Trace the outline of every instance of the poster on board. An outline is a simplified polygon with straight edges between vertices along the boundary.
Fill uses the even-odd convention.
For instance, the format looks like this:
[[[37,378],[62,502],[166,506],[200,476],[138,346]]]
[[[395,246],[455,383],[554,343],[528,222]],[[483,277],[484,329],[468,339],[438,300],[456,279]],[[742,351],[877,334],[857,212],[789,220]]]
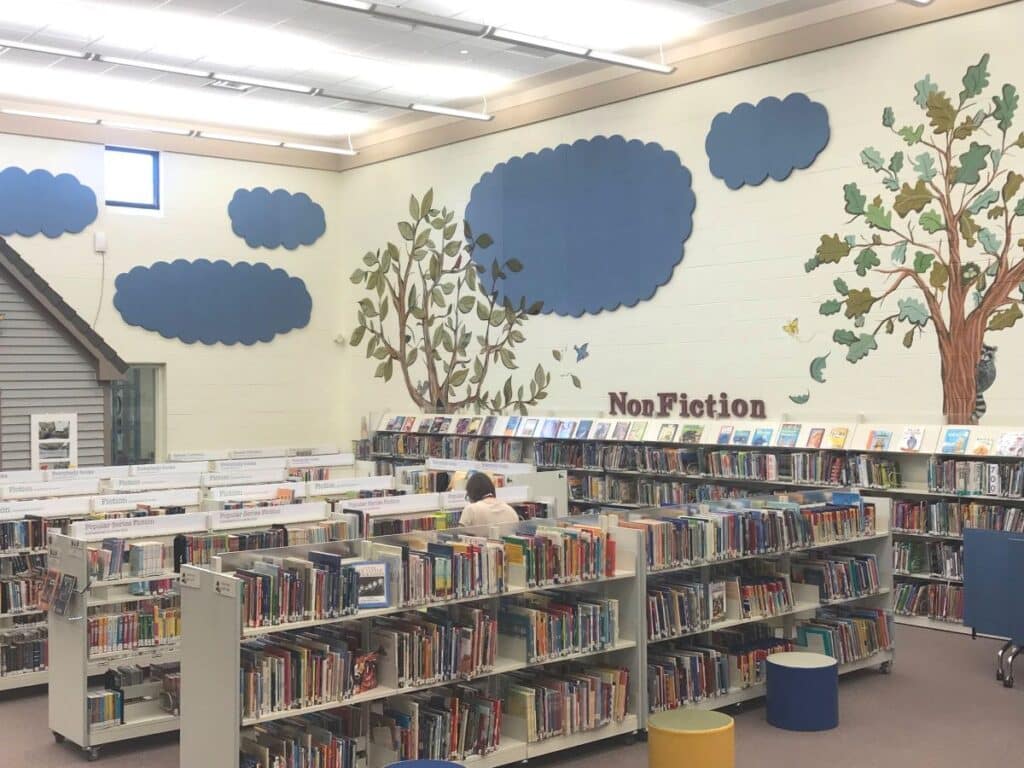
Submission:
[[[33,470],[73,468],[77,466],[78,435],[77,430],[77,413],[65,414],[31,414],[31,461]]]

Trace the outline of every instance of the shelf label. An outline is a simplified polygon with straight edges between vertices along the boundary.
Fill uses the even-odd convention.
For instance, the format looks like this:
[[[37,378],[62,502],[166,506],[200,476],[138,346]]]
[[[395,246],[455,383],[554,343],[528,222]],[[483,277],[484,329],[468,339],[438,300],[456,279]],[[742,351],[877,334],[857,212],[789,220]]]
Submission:
[[[436,511],[441,509],[441,494],[431,493],[433,494],[420,494],[347,500],[340,504],[341,511],[356,510],[379,514],[396,514],[409,512],[430,511]]]
[[[223,597],[232,598],[236,598],[238,593],[238,583],[233,577],[223,576],[215,576],[214,587],[216,593]]]
[[[245,470],[216,471],[205,473],[201,476],[201,482],[203,486],[208,487],[220,485],[232,485],[283,482],[286,478],[285,470],[282,466],[277,468],[254,470],[245,471]]]
[[[221,486],[208,489],[208,497],[215,500],[234,501],[247,501],[270,500],[277,498],[277,493],[279,489],[291,491],[295,498],[304,498],[307,494],[307,483],[284,481],[275,483]]]
[[[129,511],[137,509],[139,505],[162,507],[179,506],[198,506],[200,502],[200,490],[196,488],[183,488],[150,492],[117,494],[96,496],[92,500],[91,510],[96,512]]]
[[[434,470],[446,470],[450,471],[473,470],[488,472],[504,475],[509,475],[531,473],[536,471],[535,465],[520,463],[495,462],[449,459],[428,458],[426,462],[426,468]]]
[[[109,489],[113,491],[148,490],[161,490],[183,488],[197,488],[201,482],[201,473],[197,472],[192,473],[183,472],[179,473],[158,474],[117,478],[109,480]]]
[[[47,471],[40,470],[14,470],[8,471],[0,472],[0,483],[4,484],[15,483],[38,483],[45,482],[47,478]]]
[[[331,467],[350,466],[354,464],[354,454],[350,453],[335,453],[335,454],[299,456],[294,456],[287,459],[285,466],[289,468],[299,469],[304,468]]]
[[[198,460],[194,461],[186,461],[133,465],[129,469],[131,475],[171,475],[179,473],[192,473],[199,474],[209,469],[209,462],[205,460]]]
[[[200,574],[187,568],[181,569],[179,584],[183,587],[198,589],[201,581]]]
[[[208,527],[208,515],[204,513],[188,513],[176,515],[161,515],[100,520],[79,521],[72,524],[69,536],[74,539],[93,540],[120,535],[129,537],[174,535],[180,533],[205,531]]]
[[[313,522],[326,519],[328,508],[326,502],[311,502],[307,503],[253,507],[247,507],[239,509],[220,510],[209,513],[211,527],[216,530],[222,529],[248,527],[301,522]]]
[[[343,478],[319,481],[309,481],[306,486],[306,492],[308,496],[327,496],[360,490],[369,490],[390,489],[394,488],[394,476],[372,476],[370,477]]]
[[[35,483],[19,483],[0,486],[0,498],[7,499],[25,499],[94,494],[99,493],[100,485],[100,479],[89,479],[43,482]]]

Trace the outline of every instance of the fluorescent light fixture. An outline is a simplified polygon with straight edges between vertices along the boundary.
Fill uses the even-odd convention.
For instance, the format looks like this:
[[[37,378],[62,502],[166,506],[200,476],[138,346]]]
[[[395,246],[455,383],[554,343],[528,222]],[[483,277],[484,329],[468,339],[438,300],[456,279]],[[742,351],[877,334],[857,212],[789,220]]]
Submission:
[[[463,21],[434,14],[420,12],[404,8],[377,4],[368,12],[375,17],[390,20],[415,26],[424,26],[476,37],[484,36],[490,28],[488,25]]]
[[[192,130],[170,126],[158,125],[148,125],[128,123],[105,120],[100,120],[101,124],[105,126],[121,130],[153,132],[173,135],[188,136],[192,135]]]
[[[212,76],[215,79],[241,83],[257,87],[263,87],[305,94],[312,94],[317,90],[311,87],[278,81],[223,73],[213,73]]]
[[[224,134],[204,131],[200,131],[197,136],[209,139],[267,146],[280,147],[282,142],[278,141],[253,137],[240,136],[231,134]]]
[[[283,145],[284,148],[316,152],[320,152],[348,156],[355,156],[359,153],[353,149],[337,147],[285,142]]]
[[[663,74],[669,74],[675,71],[675,67],[646,60],[611,52],[592,50],[588,53],[588,57],[593,59],[634,68],[642,69]]]
[[[590,50],[586,47],[550,40],[544,38],[526,34],[498,28],[494,28],[489,31],[488,36],[494,39],[525,45],[531,47],[541,48],[576,56],[586,56]]]
[[[371,11],[375,7],[373,3],[362,0],[310,0],[313,2],[320,4],[333,6],[361,11]]]
[[[88,58],[89,54],[85,52],[76,50],[42,45],[26,42],[0,39],[0,47],[43,53],[57,56],[73,58]]]
[[[483,121],[489,121],[493,119],[493,115],[485,113],[476,112],[445,107],[427,104],[413,103],[408,108],[415,111],[430,113],[447,116],[468,119]]]
[[[102,62],[122,66],[145,69],[174,74],[205,78],[211,78],[211,72],[171,65],[150,62],[139,60],[101,55],[96,58]]]
[[[2,108],[0,112],[11,115],[36,118],[56,120],[75,123],[86,124],[98,124],[99,120],[95,118],[88,118],[80,116],[50,113],[8,108]]]
[[[929,5],[933,0],[904,0],[902,1],[912,5],[922,6]]]

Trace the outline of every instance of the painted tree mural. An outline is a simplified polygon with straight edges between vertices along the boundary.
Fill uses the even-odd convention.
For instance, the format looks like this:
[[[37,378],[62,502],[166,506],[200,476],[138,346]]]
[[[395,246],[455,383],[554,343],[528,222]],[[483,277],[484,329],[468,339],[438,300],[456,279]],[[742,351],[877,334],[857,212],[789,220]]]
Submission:
[[[880,294],[874,283],[854,288],[839,276],[833,283],[837,296],[820,304],[820,315],[843,315],[854,327],[836,328],[832,340],[845,348],[845,359],[854,364],[876,349],[886,334],[900,338],[907,349],[928,333],[934,334],[941,359],[944,415],[949,423],[970,423],[976,419],[977,378],[986,333],[1010,329],[1024,316],[1021,307],[1024,297],[1024,239],[1013,238],[1017,219],[1024,216],[1023,176],[1013,169],[1017,149],[1024,148],[1024,132],[1014,135],[1013,124],[1020,97],[1011,83],[989,91],[988,53],[976,64],[967,68],[959,93],[947,93],[926,76],[915,84],[914,104],[921,114],[899,122],[892,107],[885,107],[880,121],[898,147],[888,158],[872,146],[861,151],[860,160],[878,176],[879,189],[863,190],[855,182],[844,185],[845,210],[860,230],[859,234],[822,234],[815,256],[804,264],[807,273],[825,265],[854,265],[858,278],[883,277]],[[817,358],[811,365],[811,376],[821,382],[824,358]],[[895,305],[887,299],[899,290]]]
[[[474,236],[467,221],[462,224],[464,239],[457,237],[459,226],[453,210],[434,206],[432,189],[419,198],[409,197],[409,219],[397,223],[400,245],[389,241],[384,248],[364,254],[362,267],[352,273],[351,282],[365,287],[370,296],[359,301],[358,324],[350,338],[356,348],[365,342],[366,357],[378,360],[375,376],[388,382],[398,371],[415,405],[428,411],[447,412],[477,408],[491,412],[513,409],[521,412],[547,397],[552,376],[539,364],[525,383],[516,383],[511,373],[491,391],[493,375],[499,370],[517,371],[516,347],[526,340],[523,329],[530,317],[541,312],[542,302],[513,304],[509,299],[499,299],[501,282],[524,267],[517,259],[492,260],[488,271],[476,249],[485,250],[494,242],[487,233]]]

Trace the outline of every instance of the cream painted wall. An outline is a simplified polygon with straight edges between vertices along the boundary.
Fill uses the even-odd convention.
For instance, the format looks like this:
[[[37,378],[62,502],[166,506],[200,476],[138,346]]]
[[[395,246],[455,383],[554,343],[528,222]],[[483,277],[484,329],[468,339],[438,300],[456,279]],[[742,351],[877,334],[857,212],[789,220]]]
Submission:
[[[334,341],[343,316],[336,295],[343,239],[336,215],[337,174],[325,172],[171,154],[163,154],[163,211],[158,215],[130,213],[100,206],[99,219],[82,233],[49,240],[43,236],[9,238],[10,243],[90,324],[99,312],[96,329],[128,363],[166,363],[167,450],[342,442],[348,433],[342,431],[343,357]],[[112,304],[115,277],[133,267],[176,258],[264,262],[303,279],[314,301],[310,325],[276,337],[271,343],[246,346],[187,344],[124,323]],[[252,249],[232,232],[226,206],[237,188],[259,186],[307,193],[324,207],[328,215],[327,233],[312,246],[291,250]],[[103,200],[103,148],[97,145],[0,135],[0,165],[73,173]],[[102,259],[93,251],[93,234],[105,231],[109,241],[104,276]]]
[[[856,366],[845,362],[830,337],[835,323],[818,315],[818,303],[835,295],[831,283],[838,275],[859,286],[857,275],[827,266],[805,275],[803,267],[824,232],[844,232],[843,183],[856,180],[865,191],[878,188],[857,157],[862,148],[873,145],[887,155],[900,148],[879,122],[883,107],[890,104],[908,123],[924,117],[913,103],[913,83],[927,72],[947,91],[958,92],[964,69],[989,51],[993,85],[1009,81],[1024,87],[1018,32],[1024,25],[1024,4],[1011,5],[730,75],[694,85],[348,172],[341,176],[335,226],[346,233],[340,268],[347,276],[365,252],[398,237],[394,223],[405,216],[407,196],[434,187],[436,201],[463,211],[473,185],[483,173],[510,157],[602,134],[656,142],[678,153],[693,175],[697,206],[685,257],[670,281],[650,300],[634,307],[578,319],[544,316],[530,320],[519,356],[524,372],[541,362],[559,372],[549,350],[580,343],[590,341],[591,357],[573,370],[583,379],[583,391],[574,390],[567,378],[558,378],[540,413],[597,413],[608,409],[608,390],[627,390],[638,396],[670,391],[766,399],[769,419],[831,417],[930,422],[942,421],[939,361],[931,332],[907,352],[894,337]],[[732,192],[709,173],[704,140],[714,114],[769,95],[781,97],[800,90],[829,108],[832,141],[809,170],[797,171],[787,180]],[[988,394],[988,424],[1024,423],[1024,395],[1017,384],[1024,375],[1024,329],[989,334],[989,343],[998,344],[998,379]],[[361,350],[344,351],[352,407],[342,417],[342,426],[353,431],[361,414],[410,409],[410,401],[397,378],[387,385],[376,379]],[[351,308],[343,326],[351,332],[359,290],[343,279],[338,304]],[[808,374],[809,360],[831,350],[825,385],[812,383]],[[784,334],[782,325],[799,317],[803,343]],[[787,396],[811,388],[811,401],[805,406],[792,405]],[[885,304],[895,308],[899,292]]]

